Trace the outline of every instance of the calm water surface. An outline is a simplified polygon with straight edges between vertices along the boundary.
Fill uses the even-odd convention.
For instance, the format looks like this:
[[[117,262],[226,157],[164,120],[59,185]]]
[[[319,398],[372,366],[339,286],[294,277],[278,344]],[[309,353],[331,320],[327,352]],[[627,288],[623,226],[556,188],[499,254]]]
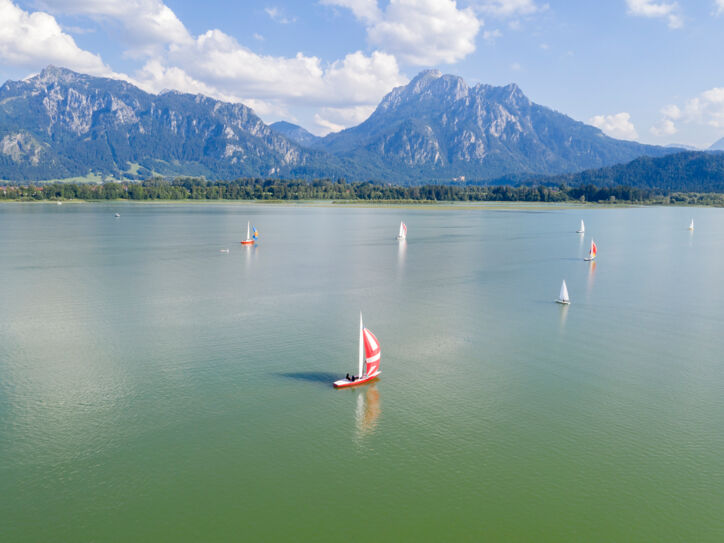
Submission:
[[[640,541],[724,541],[724,211],[714,209],[640,208],[592,209],[482,207],[473,209],[369,209],[343,206],[139,205],[11,205],[0,205],[0,539],[4,542],[71,541],[337,540]],[[330,382],[356,368],[358,310],[382,343],[382,377],[375,385],[336,392]],[[249,219],[260,229],[261,243],[250,250],[239,245]],[[565,277],[573,303],[568,309],[553,302]],[[593,234],[600,250],[597,264],[582,262]],[[404,245],[394,240],[401,217],[408,223],[409,239]],[[586,237],[574,233],[581,218],[586,221]],[[697,231],[686,229],[693,215]]]

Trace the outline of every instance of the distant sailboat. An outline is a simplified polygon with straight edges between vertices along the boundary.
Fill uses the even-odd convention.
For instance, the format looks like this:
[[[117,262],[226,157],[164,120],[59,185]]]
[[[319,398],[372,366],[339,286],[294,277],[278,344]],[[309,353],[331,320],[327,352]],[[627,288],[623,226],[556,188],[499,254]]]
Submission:
[[[585,233],[585,227],[584,222],[585,221],[581,220],[579,230],[578,228],[577,233]]]
[[[400,226],[399,232],[397,238],[399,240],[406,240],[407,230],[406,224],[405,223],[401,221]]]
[[[694,221],[692,217],[689,227],[688,226],[688,230],[694,231]]]
[[[242,240],[241,243],[243,245],[253,245],[258,238],[258,233],[255,227],[253,227],[248,221],[247,228],[247,232],[246,239]]]
[[[381,374],[380,365],[381,352],[379,343],[376,338],[370,330],[364,328],[363,324],[362,315],[360,315],[359,350],[358,371],[358,375],[335,381],[334,388],[343,388],[363,384],[376,378]]]
[[[555,301],[558,303],[566,305],[570,304],[570,300],[565,280],[563,280],[560,291],[559,298]]]
[[[115,216],[117,218],[119,218],[121,216],[120,213],[115,213],[114,217]]]
[[[223,248],[225,249],[220,249],[220,252],[223,253],[228,253],[231,251],[227,248]]]
[[[596,258],[597,252],[597,247],[595,243],[592,239],[591,246],[588,257],[583,260],[588,261],[592,261]]]

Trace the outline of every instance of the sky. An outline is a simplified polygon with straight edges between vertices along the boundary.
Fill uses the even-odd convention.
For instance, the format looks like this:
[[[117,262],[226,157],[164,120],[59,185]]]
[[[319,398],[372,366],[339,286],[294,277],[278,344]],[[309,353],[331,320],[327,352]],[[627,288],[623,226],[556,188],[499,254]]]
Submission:
[[[422,70],[433,68],[463,77],[469,85],[517,83],[531,100],[598,127],[613,137],[655,144],[681,144],[705,148],[724,136],[724,0],[400,0],[271,0],[234,2],[211,0],[0,0],[0,82],[26,78],[51,64],[98,76],[122,78],[154,94],[170,88],[249,105],[267,123],[287,119],[319,135],[358,124],[367,118],[388,91],[407,82]]]

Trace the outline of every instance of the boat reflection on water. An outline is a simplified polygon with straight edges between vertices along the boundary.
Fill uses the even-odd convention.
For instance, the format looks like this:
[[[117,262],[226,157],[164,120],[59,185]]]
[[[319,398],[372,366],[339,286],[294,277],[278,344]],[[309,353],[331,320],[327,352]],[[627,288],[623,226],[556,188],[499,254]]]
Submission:
[[[398,275],[402,273],[404,269],[406,255],[406,251],[407,245],[406,239],[398,241],[398,254],[397,269]]]
[[[356,423],[356,434],[358,439],[362,438],[373,433],[377,425],[377,422],[381,412],[380,394],[376,384],[372,384],[363,390],[359,390],[355,415]]]
[[[597,262],[594,260],[589,263],[588,277],[587,284],[587,296],[591,293],[593,286],[595,277],[595,273]]]
[[[570,306],[567,304],[561,304],[560,307],[560,331],[564,331],[567,318],[567,314]]]
[[[244,253],[245,267],[245,272],[248,276],[256,261],[258,257],[258,246],[254,244],[255,245],[242,245],[242,252]]]

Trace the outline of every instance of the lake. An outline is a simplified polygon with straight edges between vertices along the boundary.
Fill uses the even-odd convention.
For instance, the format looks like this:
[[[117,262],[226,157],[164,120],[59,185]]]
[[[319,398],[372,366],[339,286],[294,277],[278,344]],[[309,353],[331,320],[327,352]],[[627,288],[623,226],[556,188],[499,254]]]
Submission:
[[[341,205],[131,204],[0,204],[0,535],[3,542],[72,541],[348,540],[353,541],[724,541],[724,210],[711,208],[507,206],[369,208]],[[365,387],[334,391],[332,381],[356,370],[359,311],[382,346],[381,378]],[[259,245],[248,249],[240,245],[249,219],[261,233]],[[573,303],[567,308],[554,303],[564,278]],[[599,248],[597,263],[584,262],[592,236]],[[408,224],[408,242],[394,240],[401,218]],[[586,221],[586,236],[575,234],[581,218]],[[686,230],[692,216],[697,230]]]

